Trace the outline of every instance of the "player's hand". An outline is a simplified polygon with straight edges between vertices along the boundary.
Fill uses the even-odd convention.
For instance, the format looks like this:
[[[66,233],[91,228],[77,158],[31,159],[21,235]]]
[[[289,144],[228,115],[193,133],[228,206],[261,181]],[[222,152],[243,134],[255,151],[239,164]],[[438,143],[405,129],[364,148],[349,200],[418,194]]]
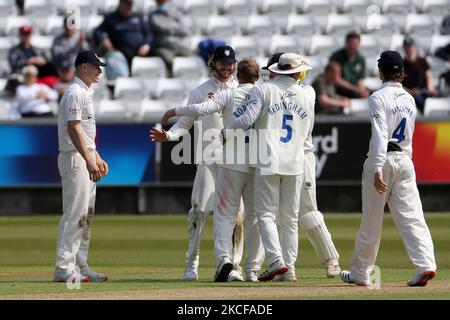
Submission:
[[[169,136],[167,132],[163,129],[159,129],[154,127],[150,129],[150,139],[154,142],[165,142],[169,140]]]
[[[381,172],[376,172],[374,176],[374,186],[377,192],[381,194],[387,192],[388,188],[387,184],[384,182],[383,177],[383,173]]]
[[[171,109],[167,111],[166,111],[161,121],[163,125],[167,125],[169,119],[175,116],[176,116],[176,114],[175,109]]]
[[[101,177],[105,176],[107,175],[109,171],[109,167],[108,165],[103,159],[99,158],[98,158],[96,162],[100,170]]]
[[[99,166],[97,164],[96,160],[92,159],[88,161],[87,160],[86,165],[87,169],[89,173],[90,181],[91,179],[94,183],[95,182],[101,179],[101,174]]]

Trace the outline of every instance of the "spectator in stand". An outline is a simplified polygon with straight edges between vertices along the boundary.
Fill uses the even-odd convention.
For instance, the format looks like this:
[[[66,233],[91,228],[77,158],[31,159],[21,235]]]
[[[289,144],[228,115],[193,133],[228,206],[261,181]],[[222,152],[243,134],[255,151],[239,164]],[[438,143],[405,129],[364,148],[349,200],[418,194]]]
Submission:
[[[152,42],[152,35],[143,17],[140,13],[133,12],[133,0],[120,0],[117,10],[111,13],[106,15],[102,24],[95,29],[94,36],[96,42],[100,44],[105,52],[105,59],[107,59],[106,54],[113,51],[118,50],[125,56],[130,69],[133,57],[138,56],[144,57],[149,55],[150,51],[150,46]]]
[[[425,58],[418,55],[416,46],[414,40],[410,37],[405,37],[403,44],[403,47],[405,55],[404,62],[405,78],[402,83],[404,88],[414,97],[417,107],[423,115],[425,102],[426,98],[435,95],[435,91],[432,80],[432,74],[430,66]]]
[[[190,56],[194,54],[188,47],[187,42],[187,30],[183,23],[179,14],[175,8],[168,8],[168,4],[169,0],[156,0],[157,5],[156,9],[149,14],[149,25],[154,37],[152,49],[152,55],[159,56],[165,61],[169,74],[172,70],[172,65],[175,56]]]
[[[63,61],[59,66],[58,69],[59,81],[52,86],[53,89],[57,91],[59,95],[59,99],[61,99],[66,89],[71,85],[73,80],[74,80],[75,74],[74,62],[67,61]]]
[[[60,66],[67,61],[72,65],[73,65],[78,52],[88,49],[88,44],[86,40],[86,36],[84,32],[77,30],[75,25],[71,25],[69,20],[69,16],[64,17],[63,33],[57,36],[54,40],[51,50],[52,58],[52,62],[58,71]]]
[[[23,118],[32,117],[53,117],[54,115],[52,108],[49,104],[49,102],[54,101],[56,102],[58,98],[58,93],[45,85],[36,83],[38,74],[38,70],[34,65],[30,65],[23,68],[24,84],[18,86],[16,90],[16,105]]]
[[[330,61],[325,68],[324,73],[319,75],[314,81],[312,85],[316,93],[316,97],[315,114],[343,114],[345,108],[351,108],[351,101],[348,97],[341,96],[336,93],[336,85],[341,73],[341,66],[336,62]]]
[[[19,33],[20,43],[10,49],[8,55],[8,60],[11,67],[12,73],[20,73],[23,67],[27,65],[33,65],[37,67],[39,72],[40,77],[43,77],[51,75],[56,75],[56,71],[52,64],[48,62],[48,60],[45,55],[43,51],[39,49],[34,47],[31,43],[33,28],[29,25],[24,25],[19,29]]]
[[[365,75],[365,58],[359,54],[360,40],[360,35],[355,32],[351,32],[346,35],[345,47],[336,51],[331,55],[330,60],[337,62],[341,67],[341,77],[338,77],[336,84],[338,94],[350,98],[366,98],[369,96],[369,92],[363,82]]]

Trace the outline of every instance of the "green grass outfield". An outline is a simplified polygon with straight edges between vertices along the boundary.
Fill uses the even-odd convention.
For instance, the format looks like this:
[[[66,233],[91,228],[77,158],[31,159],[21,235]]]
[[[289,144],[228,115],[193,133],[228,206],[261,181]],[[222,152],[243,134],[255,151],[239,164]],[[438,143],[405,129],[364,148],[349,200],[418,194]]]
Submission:
[[[300,236],[299,257],[297,261],[298,283],[213,283],[213,277],[215,270],[213,254],[212,217],[208,218],[208,224],[201,245],[200,280],[196,282],[184,282],[182,278],[184,269],[184,255],[187,245],[186,215],[160,216],[97,216],[93,224],[90,254],[90,265],[97,271],[108,273],[110,280],[106,283],[83,283],[80,290],[69,290],[66,285],[51,282],[54,262],[57,228],[59,216],[19,217],[0,217],[0,299],[10,298],[27,299],[169,299],[450,299],[450,214],[433,214],[425,215],[434,240],[439,275],[424,288],[407,288],[406,281],[415,273],[390,215],[385,216],[381,246],[377,263],[382,273],[382,288],[378,291],[344,284],[338,279],[326,279],[325,272],[303,232]],[[346,269],[351,256],[360,219],[358,214],[327,214],[326,222],[341,256],[341,266]]]

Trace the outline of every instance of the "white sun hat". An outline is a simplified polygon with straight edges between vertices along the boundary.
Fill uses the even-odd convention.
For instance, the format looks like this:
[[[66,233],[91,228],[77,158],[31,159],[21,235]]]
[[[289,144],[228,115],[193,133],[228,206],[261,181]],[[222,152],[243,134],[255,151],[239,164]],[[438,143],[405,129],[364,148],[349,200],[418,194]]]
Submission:
[[[297,54],[293,53],[286,53],[281,55],[278,63],[275,63],[270,66],[269,69],[271,71],[278,74],[293,74],[305,71],[311,70],[312,68],[305,59],[301,56]]]

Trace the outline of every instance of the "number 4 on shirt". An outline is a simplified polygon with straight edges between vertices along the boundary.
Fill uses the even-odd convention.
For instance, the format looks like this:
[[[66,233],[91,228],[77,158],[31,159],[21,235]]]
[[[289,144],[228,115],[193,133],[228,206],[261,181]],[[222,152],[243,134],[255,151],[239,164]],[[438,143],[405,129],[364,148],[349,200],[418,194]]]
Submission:
[[[392,138],[397,139],[398,142],[405,140],[405,135],[404,135],[406,123],[406,118],[402,118],[402,119],[399,124],[396,128],[393,133]]]

